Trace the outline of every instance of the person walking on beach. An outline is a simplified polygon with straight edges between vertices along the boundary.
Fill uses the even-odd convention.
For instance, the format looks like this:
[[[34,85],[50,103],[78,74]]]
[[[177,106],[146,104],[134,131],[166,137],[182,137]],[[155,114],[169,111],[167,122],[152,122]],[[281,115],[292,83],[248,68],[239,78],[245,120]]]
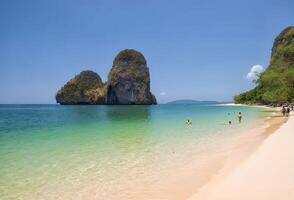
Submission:
[[[286,109],[284,105],[282,108],[282,113],[284,117],[286,113]]]
[[[290,109],[289,105],[286,109],[286,116],[288,117],[290,113]]]
[[[238,120],[240,124],[242,120],[242,115],[240,111],[238,114]]]

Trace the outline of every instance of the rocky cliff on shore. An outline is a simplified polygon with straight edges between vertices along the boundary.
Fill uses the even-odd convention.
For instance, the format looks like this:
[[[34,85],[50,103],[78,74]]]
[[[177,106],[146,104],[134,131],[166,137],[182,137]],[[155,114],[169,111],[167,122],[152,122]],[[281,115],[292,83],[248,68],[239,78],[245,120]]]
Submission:
[[[240,94],[234,97],[235,103],[256,104],[271,104],[276,105],[286,103],[294,102],[294,25],[286,28],[275,38],[272,49],[270,63],[268,67],[264,72],[260,74],[257,80],[255,80],[256,86],[255,88],[246,92]]]
[[[85,104],[102,105],[128,105],[132,104],[141,105],[145,105],[156,104],[156,98],[150,91],[150,76],[146,61],[143,55],[138,51],[131,49],[127,49],[120,52],[115,58],[110,72],[108,76],[108,81],[104,84],[97,73],[88,70],[82,72],[66,83],[56,94],[56,102],[65,105]]]

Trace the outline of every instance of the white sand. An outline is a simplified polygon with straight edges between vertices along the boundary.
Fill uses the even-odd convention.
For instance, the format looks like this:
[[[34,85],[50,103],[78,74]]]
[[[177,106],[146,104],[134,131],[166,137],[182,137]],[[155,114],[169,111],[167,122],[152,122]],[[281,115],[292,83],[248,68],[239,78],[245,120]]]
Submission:
[[[294,200],[294,116],[292,115],[288,121],[279,128],[262,143],[255,153],[254,153],[238,167],[228,173],[221,173],[215,177],[206,185],[202,188],[193,196],[188,200]]]

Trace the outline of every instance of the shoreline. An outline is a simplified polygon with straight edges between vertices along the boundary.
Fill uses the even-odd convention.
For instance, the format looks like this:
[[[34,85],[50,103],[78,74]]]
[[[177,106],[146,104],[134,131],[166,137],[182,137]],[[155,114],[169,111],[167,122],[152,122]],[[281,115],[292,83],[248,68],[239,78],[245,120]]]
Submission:
[[[175,200],[188,199],[196,194],[216,179],[219,179],[219,176],[229,175],[233,170],[241,165],[245,161],[253,154],[255,153],[262,143],[282,125],[288,119],[279,117],[280,113],[275,109],[271,107],[261,106],[252,106],[250,107],[259,107],[266,108],[265,112],[270,112],[271,116],[266,117],[262,123],[263,124],[257,124],[250,128],[239,133],[237,137],[230,141],[219,149],[219,152],[210,158],[210,163],[205,171],[200,176],[198,175],[194,176],[194,180],[188,177],[185,182],[181,181],[179,182],[185,183],[180,189],[177,184],[175,184],[173,188],[169,188],[173,191],[178,191],[174,195],[176,196]],[[175,171],[179,176],[179,180],[188,175],[182,172]],[[192,167],[198,165],[197,161],[189,163]],[[248,106],[247,104],[242,106]]]
[[[258,200],[294,199],[294,175],[292,172],[292,177],[286,178],[288,174],[291,175],[290,167],[287,167],[287,163],[290,158],[294,158],[294,153],[291,153],[291,147],[290,143],[291,139],[291,128],[294,129],[294,122],[293,113],[288,117],[282,117],[278,114],[279,108],[275,108],[266,106],[260,106],[273,111],[274,115],[265,121],[265,125],[261,134],[265,137],[256,144],[249,144],[250,148],[250,152],[245,153],[245,155],[237,155],[243,151],[233,153],[232,157],[236,156],[239,157],[237,161],[233,158],[229,158],[223,168],[216,174],[204,185],[195,192],[188,200],[223,200],[238,199],[243,200],[247,199]],[[289,185],[285,185],[285,183],[279,179],[279,162],[283,162],[284,165],[280,168],[285,172],[285,181],[290,183]],[[288,197],[284,196],[281,199],[282,192],[282,188],[288,188]],[[279,153],[283,153],[288,155],[288,159],[283,156],[283,160],[279,160]],[[269,189],[264,189],[266,184]],[[292,161],[292,165],[294,168],[294,161]],[[286,142],[290,140],[288,145]],[[288,148],[288,152],[282,150],[286,150]],[[276,155],[273,159],[272,155]],[[271,174],[275,174],[275,176],[271,176]],[[265,177],[271,177],[272,179],[267,178]]]

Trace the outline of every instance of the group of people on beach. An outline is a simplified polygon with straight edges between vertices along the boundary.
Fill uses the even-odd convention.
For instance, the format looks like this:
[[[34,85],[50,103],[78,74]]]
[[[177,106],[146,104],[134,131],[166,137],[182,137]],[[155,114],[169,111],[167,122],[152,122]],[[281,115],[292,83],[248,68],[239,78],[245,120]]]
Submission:
[[[282,108],[281,113],[282,111],[283,116],[284,116],[288,117],[290,114],[290,112],[294,110],[294,104],[290,104],[286,105],[283,105]],[[240,112],[238,112],[237,119],[238,117],[238,122],[241,123],[242,121],[242,113]],[[187,124],[185,125],[192,125],[192,121],[189,119],[187,119],[185,123]],[[232,123],[232,121],[227,122],[229,123],[230,126]],[[227,114],[230,115],[230,113]]]
[[[288,117],[290,114],[291,109],[293,112],[293,109],[294,105],[292,104],[288,105],[283,105],[282,108],[282,112],[283,116],[284,116]]]

